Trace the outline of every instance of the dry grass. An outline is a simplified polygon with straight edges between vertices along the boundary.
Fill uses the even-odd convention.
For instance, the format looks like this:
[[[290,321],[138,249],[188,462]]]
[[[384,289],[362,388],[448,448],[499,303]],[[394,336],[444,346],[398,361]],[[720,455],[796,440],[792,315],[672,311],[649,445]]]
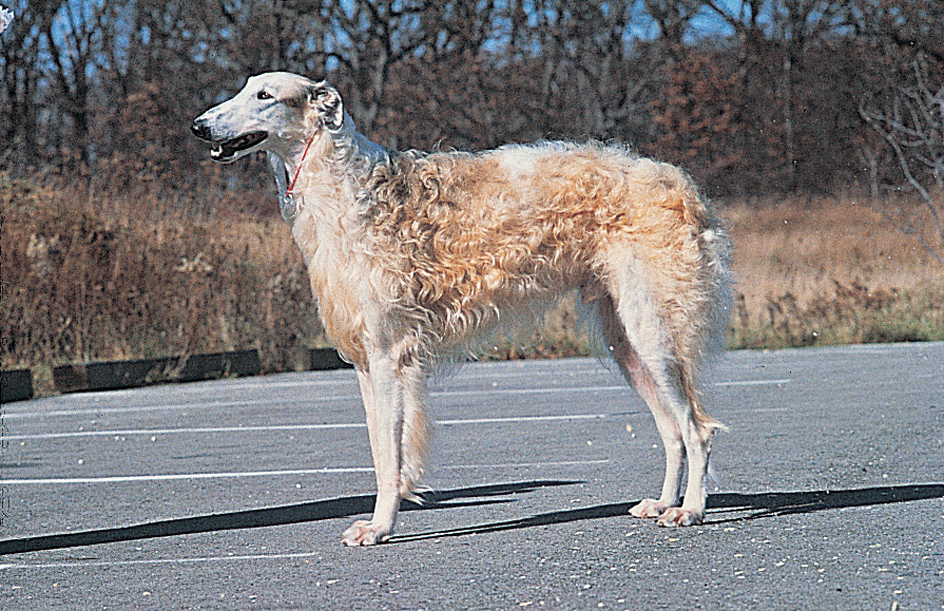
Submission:
[[[944,270],[915,238],[904,235],[880,213],[851,197],[738,202],[724,208],[735,247],[736,307],[732,323],[731,345],[738,347],[767,348],[829,344],[935,340],[944,339]]]
[[[39,392],[51,389],[51,367],[66,363],[199,353],[258,347],[266,371],[294,369],[302,347],[324,344],[301,259],[281,218],[263,218],[246,211],[246,201],[222,201],[212,215],[201,202],[182,198],[181,194],[129,193],[99,195],[76,187],[54,188],[0,176],[0,226],[2,230],[0,317],[0,367],[34,367]]]
[[[276,215],[258,213],[260,196],[241,195],[211,205],[180,192],[154,191],[97,193],[73,185],[52,186],[0,176],[0,265],[0,368],[33,367],[39,392],[51,391],[51,368],[59,364],[258,348],[266,371],[298,369],[305,348],[327,345],[318,321],[301,258],[284,223]],[[736,246],[734,263],[738,295],[730,342],[733,347],[759,348],[830,343],[944,339],[944,275],[933,259],[869,208],[848,199],[783,199],[772,202],[737,202],[723,206]],[[587,354],[587,344],[576,331],[572,305],[566,302],[548,317],[548,336],[523,349],[511,341],[495,349],[499,358]]]

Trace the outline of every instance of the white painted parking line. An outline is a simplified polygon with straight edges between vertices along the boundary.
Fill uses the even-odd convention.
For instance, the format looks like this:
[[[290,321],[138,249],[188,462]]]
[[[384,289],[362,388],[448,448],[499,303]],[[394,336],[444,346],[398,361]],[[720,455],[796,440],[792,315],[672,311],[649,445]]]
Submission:
[[[58,485],[126,483],[161,481],[259,477],[335,474],[360,473],[374,472],[372,467],[349,467],[347,468],[331,468],[261,471],[241,472],[199,473],[144,475],[114,476],[70,478],[3,479],[3,485]]]
[[[256,389],[268,391],[275,388],[312,388],[329,386],[348,385],[356,384],[354,373],[351,371],[350,376],[340,377],[336,379],[327,379],[321,375],[316,378],[316,372],[311,372],[307,375],[303,373],[298,374],[302,379],[287,379],[281,380],[266,376],[252,377],[221,381],[217,384],[207,384],[205,388],[200,387],[203,383],[186,386],[186,394],[190,395],[197,394],[220,394],[221,388],[226,391]],[[281,374],[287,376],[293,374]]]
[[[720,387],[735,386],[751,386],[774,385],[782,385],[791,382],[791,379],[774,379],[770,380],[751,380],[739,381],[717,382],[712,385]]]
[[[524,423],[545,421],[546,422],[576,420],[585,420],[602,419],[610,417],[616,414],[572,414],[570,415],[544,416],[495,417],[497,418],[465,419],[445,420],[437,421],[436,424],[445,425],[480,424],[511,423]]]
[[[179,564],[189,564],[231,561],[282,560],[288,560],[314,557],[317,552],[299,552],[301,553],[212,556],[184,558],[149,559],[114,561],[59,562],[45,563],[0,564],[0,570],[47,569],[56,569],[110,567],[144,565]]]
[[[366,428],[366,423],[343,423],[329,424],[311,424],[217,427],[146,429],[135,429],[50,433],[15,435],[4,435],[6,441],[33,440],[45,440],[63,438],[96,437],[151,436],[174,434],[201,434],[224,433],[264,432],[319,430],[354,429]],[[571,414],[573,415],[504,417],[473,419],[456,419],[435,421],[437,425],[449,426],[456,425],[547,422],[602,419],[612,416],[608,414]]]
[[[521,395],[544,394],[562,394],[573,393],[623,391],[629,388],[627,385],[608,385],[606,386],[566,387],[536,388],[508,389],[495,388],[478,390],[448,391],[438,391],[429,393],[431,397],[468,396],[485,395]]]
[[[274,405],[272,399],[262,399],[260,400],[232,401],[221,401],[175,404],[157,404],[120,408],[86,408],[71,410],[41,411],[31,412],[9,412],[5,414],[5,419],[32,418],[63,417],[85,415],[96,415],[138,413],[152,411],[180,411],[206,409],[224,409],[257,405]],[[306,397],[289,401],[281,400],[276,403],[280,405],[287,404],[325,402],[353,399],[361,400],[359,395],[332,395],[334,396]]]
[[[196,473],[114,476],[66,478],[4,479],[2,485],[61,485],[94,484],[134,483],[144,482],[194,480],[236,478],[339,474],[374,473],[373,467],[327,467],[329,468],[238,472]],[[608,463],[609,459],[589,459],[591,460],[479,464],[465,465],[445,465],[438,468],[443,470],[510,469],[594,465]]]
[[[260,405],[273,405],[271,398],[240,401],[221,401],[175,404],[155,404],[131,407],[111,408],[85,408],[70,410],[23,412],[10,412],[5,415],[6,419],[46,417],[53,417],[134,413],[153,411],[177,411],[207,409],[224,409]],[[435,391],[430,393],[430,397],[469,396],[480,395],[570,393],[625,390],[627,386],[590,386],[588,387],[542,388],[536,389],[503,389],[495,388],[482,390],[460,391]],[[298,398],[289,401],[281,400],[278,404],[318,403],[340,401],[361,401],[360,395],[351,393]]]
[[[438,467],[436,469],[453,470],[503,469],[508,468],[517,469],[521,468],[562,467],[594,465],[606,464],[610,462],[609,459],[589,459],[591,460],[571,461],[531,462],[517,463],[503,463],[464,465],[446,465]]]
[[[100,431],[76,431],[72,432],[14,435],[5,436],[9,441],[22,440],[44,440],[62,438],[91,437],[118,437],[143,435],[148,436],[175,434],[200,434],[278,431],[319,430],[346,429],[366,428],[365,423],[340,423],[338,424],[311,424],[289,425],[249,426],[147,429],[106,430]]]
[[[19,412],[9,412],[4,415],[6,419],[36,418],[135,413],[154,411],[178,411],[208,409],[224,409],[262,405],[270,406],[274,404],[270,398],[240,401],[221,401],[175,404],[157,404],[119,408],[102,408],[88,407],[70,410]],[[476,390],[444,390],[431,392],[430,397],[486,396],[501,395],[563,394],[625,391],[629,388],[626,384],[575,387],[523,388],[495,388]],[[320,396],[308,396],[287,401],[279,400],[278,405],[306,403],[318,403],[340,401],[353,401],[360,402],[360,395],[352,393]],[[717,382],[712,385],[720,387],[738,386],[782,385],[790,382],[790,379],[772,379]]]

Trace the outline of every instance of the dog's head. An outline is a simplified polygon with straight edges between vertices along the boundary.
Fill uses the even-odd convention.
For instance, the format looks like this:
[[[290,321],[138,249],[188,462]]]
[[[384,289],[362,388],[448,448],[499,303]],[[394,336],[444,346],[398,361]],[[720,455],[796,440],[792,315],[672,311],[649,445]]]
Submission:
[[[233,98],[205,112],[192,123],[191,130],[199,138],[212,144],[211,159],[221,163],[230,163],[253,151],[267,151],[288,159],[319,131],[340,131],[346,118],[338,91],[323,81],[317,82],[298,75],[282,72],[274,72],[251,77],[243,89]]]

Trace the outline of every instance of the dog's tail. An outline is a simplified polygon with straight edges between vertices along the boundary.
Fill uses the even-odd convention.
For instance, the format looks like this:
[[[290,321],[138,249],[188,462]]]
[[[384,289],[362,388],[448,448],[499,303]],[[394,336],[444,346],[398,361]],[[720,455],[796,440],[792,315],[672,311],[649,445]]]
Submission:
[[[705,265],[706,276],[703,280],[706,290],[710,295],[707,315],[705,336],[702,348],[702,352],[715,353],[724,350],[733,300],[731,285],[730,262],[732,251],[731,241],[720,222],[712,215],[702,227],[698,235],[698,242]]]
[[[683,363],[680,369],[680,381],[683,392],[691,407],[691,414],[699,434],[707,442],[716,432],[729,430],[727,426],[708,415],[705,410],[703,397],[701,389],[697,387],[694,366]]]
[[[686,224],[695,231],[698,264],[696,275],[697,313],[691,321],[697,329],[691,338],[682,344],[687,348],[676,356],[679,361],[679,379],[683,392],[690,403],[692,416],[700,433],[708,440],[715,432],[728,430],[723,424],[707,415],[704,406],[703,390],[697,383],[708,361],[707,356],[719,353],[725,349],[732,299],[730,270],[731,242],[721,222],[713,213],[705,197],[699,193],[689,179],[682,200],[683,215]]]

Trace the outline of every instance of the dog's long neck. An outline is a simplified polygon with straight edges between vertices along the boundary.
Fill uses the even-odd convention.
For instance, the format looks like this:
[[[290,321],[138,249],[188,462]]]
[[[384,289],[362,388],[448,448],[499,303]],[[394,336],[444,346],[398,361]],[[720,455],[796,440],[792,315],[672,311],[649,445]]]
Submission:
[[[341,129],[328,131],[322,137],[317,133],[286,156],[269,152],[268,156],[279,194],[280,211],[285,221],[292,225],[298,213],[298,194],[295,189],[300,173],[306,171],[305,166],[317,158],[317,163],[324,163],[325,154],[338,157],[338,162],[346,164],[350,168],[372,166],[388,157],[387,151],[358,132],[350,116],[345,113]],[[312,152],[312,145],[321,137],[329,139],[327,152],[320,146],[318,151]]]
[[[282,214],[291,227],[293,236],[302,253],[309,272],[313,294],[319,303],[319,313],[328,336],[346,358],[361,366],[366,366],[366,353],[362,344],[364,319],[362,309],[356,301],[357,285],[369,272],[368,259],[361,248],[357,248],[351,243],[358,238],[361,219],[356,208],[356,194],[374,167],[388,157],[386,151],[357,133],[347,120],[340,130],[320,132],[313,140],[307,155],[301,154],[288,160],[275,156],[270,157],[279,189]]]

